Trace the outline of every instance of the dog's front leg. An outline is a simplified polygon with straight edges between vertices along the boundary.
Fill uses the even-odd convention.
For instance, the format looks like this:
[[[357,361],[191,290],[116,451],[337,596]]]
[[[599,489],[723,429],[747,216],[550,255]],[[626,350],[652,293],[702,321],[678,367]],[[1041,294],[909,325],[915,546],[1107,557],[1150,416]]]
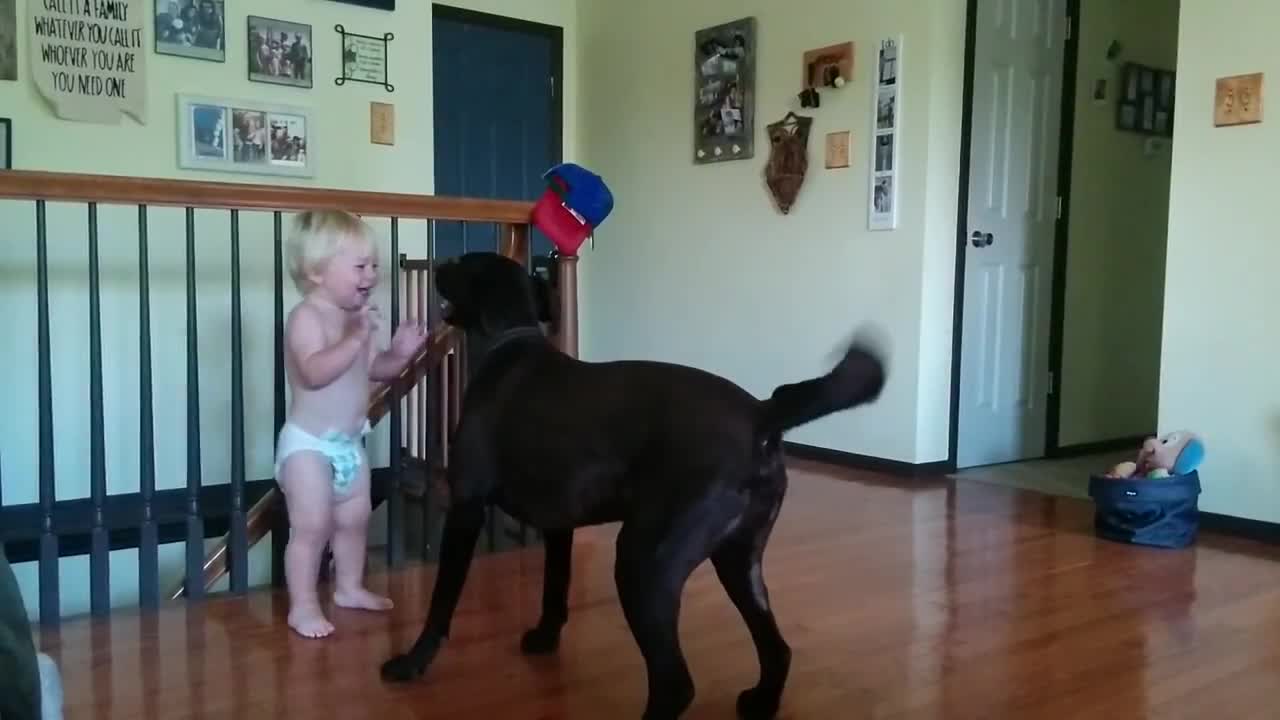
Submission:
[[[571,577],[573,529],[561,530],[549,530],[544,533],[544,547],[545,557],[541,616],[538,625],[524,634],[521,644],[522,651],[527,654],[546,654],[557,650],[561,630],[568,617],[568,593]]]
[[[421,633],[408,653],[394,657],[383,664],[381,672],[384,681],[405,682],[421,677],[448,636],[452,618],[467,577],[476,546],[485,518],[483,502],[476,501],[451,507],[446,518],[441,547],[441,555],[427,619]]]

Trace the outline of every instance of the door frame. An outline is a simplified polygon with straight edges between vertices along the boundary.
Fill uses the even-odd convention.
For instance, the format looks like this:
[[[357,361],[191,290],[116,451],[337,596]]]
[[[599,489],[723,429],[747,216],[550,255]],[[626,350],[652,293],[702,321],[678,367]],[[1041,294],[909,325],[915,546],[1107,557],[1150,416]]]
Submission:
[[[1065,0],[1064,11],[1068,18],[1069,36],[1065,39],[1062,81],[1062,101],[1058,149],[1058,196],[1061,200],[1061,214],[1055,228],[1051,293],[1048,362],[1053,384],[1045,408],[1046,416],[1045,457],[1057,457],[1075,453],[1075,449],[1059,446],[1061,382],[1064,331],[1067,247],[1069,236],[1070,198],[1075,116],[1075,98],[1077,83],[1080,0]],[[967,0],[961,133],[959,191],[957,212],[956,255],[954,289],[950,414],[947,467],[952,473],[957,469],[958,456],[966,255],[968,236],[968,224],[976,38],[979,0]],[[1123,439],[1123,446],[1129,446],[1131,440]]]
[[[439,19],[485,26],[491,28],[545,37],[551,42],[552,48],[551,68],[552,96],[549,140],[550,144],[549,155],[553,163],[563,162],[564,74],[564,29],[559,26],[494,14],[432,2],[432,33],[434,49],[434,22]],[[435,90],[433,84],[432,93],[433,108],[435,101]]]

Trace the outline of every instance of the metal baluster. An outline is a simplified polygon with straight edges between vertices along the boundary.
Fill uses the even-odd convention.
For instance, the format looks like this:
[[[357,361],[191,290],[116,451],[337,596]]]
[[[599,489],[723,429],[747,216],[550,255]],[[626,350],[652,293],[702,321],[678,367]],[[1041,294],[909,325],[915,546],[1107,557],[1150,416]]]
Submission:
[[[281,212],[276,211],[273,218],[274,226],[274,304],[275,318],[274,341],[274,432],[273,449],[278,445],[278,434],[285,421],[286,411],[286,381],[284,363],[284,283],[283,218]],[[289,527],[286,503],[281,495],[271,510],[272,524],[272,584],[277,587],[283,587],[285,583],[284,557],[289,535]]]
[[[42,517],[38,570],[39,578],[39,616],[42,625],[57,625],[60,620],[59,582],[59,543],[54,527],[54,505],[56,500],[51,387],[51,363],[46,205],[44,200],[36,200],[37,242],[38,368],[39,481],[39,499]]]
[[[102,372],[102,346],[97,203],[91,201],[88,205],[89,303],[90,341],[90,491],[93,510],[91,530],[90,574],[90,606],[92,615],[104,615],[108,613],[110,604],[109,557],[108,533],[104,523],[104,508],[106,492]]]
[[[231,592],[240,594],[248,590],[248,547],[247,528],[244,503],[245,465],[244,392],[243,367],[239,211],[234,208],[231,212],[231,332],[232,416],[231,499],[229,556]]]
[[[139,549],[139,589],[141,606],[150,609],[158,608],[160,595],[158,576],[158,530],[155,522],[153,505],[155,489],[154,436],[149,284],[148,218],[146,205],[138,205],[139,239],[140,401],[139,447],[140,451],[140,492],[142,504],[142,522]]]
[[[187,524],[186,547],[186,593],[189,598],[200,598],[204,596],[203,564],[204,556],[204,531],[200,505],[201,469],[201,456],[199,422],[199,383],[195,240],[195,208],[187,207],[186,212],[186,267],[187,377],[188,402],[187,407]]]
[[[404,563],[404,499],[402,490],[403,452],[401,439],[402,403],[396,399],[390,409],[390,436],[391,440],[390,457],[391,472],[388,489],[387,538],[387,561],[391,567],[398,567]],[[390,325],[393,335],[400,322],[400,290],[399,271],[397,267],[391,274],[391,298]],[[391,217],[391,256],[393,261],[399,257],[399,222],[397,217]]]

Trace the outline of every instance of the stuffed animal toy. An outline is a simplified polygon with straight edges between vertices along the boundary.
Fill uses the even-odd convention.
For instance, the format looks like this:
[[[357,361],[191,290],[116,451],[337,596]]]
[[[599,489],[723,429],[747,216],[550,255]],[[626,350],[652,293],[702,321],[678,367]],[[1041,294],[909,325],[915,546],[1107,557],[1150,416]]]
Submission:
[[[1202,462],[1205,454],[1204,442],[1197,436],[1189,431],[1175,431],[1160,437],[1151,437],[1145,441],[1140,451],[1136,462],[1130,461],[1122,462],[1114,467],[1106,476],[1117,479],[1169,477],[1171,475],[1183,475],[1197,469]]]

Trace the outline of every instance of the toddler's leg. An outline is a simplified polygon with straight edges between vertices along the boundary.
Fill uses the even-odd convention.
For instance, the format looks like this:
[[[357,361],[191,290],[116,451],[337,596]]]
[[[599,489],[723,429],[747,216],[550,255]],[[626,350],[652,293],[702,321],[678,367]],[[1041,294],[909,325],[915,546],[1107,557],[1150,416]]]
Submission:
[[[369,465],[366,457],[348,497],[339,501],[334,510],[335,531],[332,546],[335,568],[335,586],[334,603],[340,607],[378,611],[390,609],[393,605],[391,599],[373,594],[363,586],[364,567],[367,554],[367,527],[371,510]]]
[[[288,624],[302,636],[316,638],[330,635],[335,629],[322,612],[318,601],[316,585],[321,556],[332,530],[332,467],[322,454],[310,451],[300,451],[290,456],[283,464],[279,482],[285,495],[291,528],[291,534],[285,553],[286,580],[290,601]]]

